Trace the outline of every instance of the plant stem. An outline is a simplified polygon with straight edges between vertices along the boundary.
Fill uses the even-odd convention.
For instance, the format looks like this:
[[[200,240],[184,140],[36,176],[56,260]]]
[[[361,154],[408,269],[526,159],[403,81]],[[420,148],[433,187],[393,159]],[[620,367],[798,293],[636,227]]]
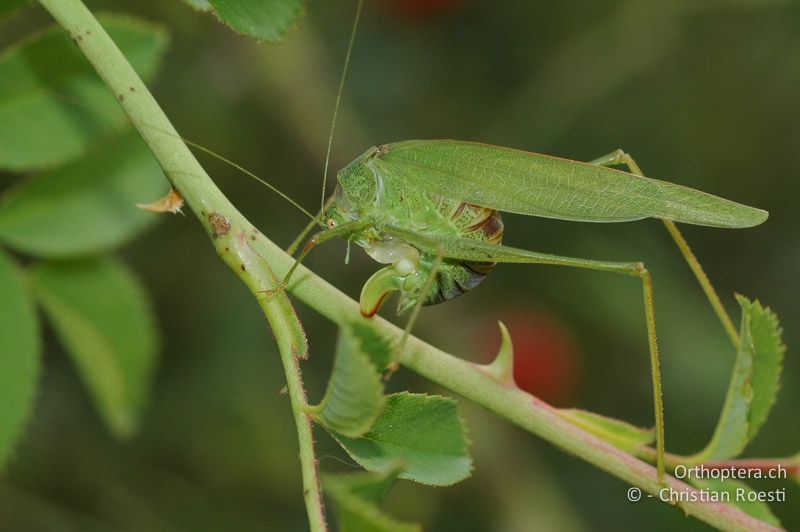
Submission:
[[[782,477],[779,476],[774,478],[800,477],[800,455],[795,457],[777,458],[745,458],[703,462],[702,466],[710,470],[721,469],[748,470],[756,470],[766,473],[770,473],[774,475],[786,475]]]
[[[251,249],[249,242],[261,235],[233,206],[215,185],[178,134],[139,77],[96,19],[80,0],[40,0],[41,5],[58,21],[89,60],[113,93],[160,163],[166,174],[211,237],[217,252],[255,294],[274,288],[278,283],[267,263]],[[306,401],[298,360],[305,355],[305,336],[285,293],[273,298],[258,298],[275,336],[287,379],[287,388],[298,434],[305,502],[312,532],[327,531],[314,450],[311,422],[305,411]]]
[[[255,294],[275,284],[275,277],[282,278],[294,263],[294,259],[266,237],[257,232],[217,188],[182,141],[154,99],[111,40],[80,0],[38,0],[70,34],[110,88],[161,164],[168,176],[210,235],[218,252]],[[465,397],[591,464],[656,497],[667,487],[683,492],[697,491],[671,476],[659,484],[655,468],[584,431],[560,417],[553,407],[519,389],[496,382],[483,367],[454,357],[410,335],[398,362],[435,382]],[[288,387],[297,426],[307,508],[312,531],[325,530],[309,419],[302,410],[305,402],[297,359],[300,333],[288,315],[283,297],[262,297],[259,301],[274,330],[286,371]],[[360,315],[358,303],[301,265],[288,288],[291,292],[318,312],[337,323]],[[777,530],[731,506],[708,502],[684,502],[676,504],[688,515],[692,515],[715,527],[727,530]],[[400,338],[403,331],[380,317],[364,321],[384,335]],[[275,273],[260,263],[263,258]]]
[[[687,484],[667,475],[664,484],[658,482],[655,468],[575,426],[559,416],[556,409],[537,398],[517,388],[500,384],[481,366],[459,359],[432,346],[411,335],[407,345],[397,361],[438,384],[455,392],[574,455],[658,498],[662,489],[669,488],[684,493],[698,491]],[[359,314],[359,304],[301,265],[289,286],[289,291],[324,316],[338,324]],[[685,513],[723,530],[777,530],[768,524],[753,518],[734,507],[720,503],[704,502],[683,502],[677,504]],[[271,262],[278,276],[292,265],[292,259],[271,241],[265,239],[257,241],[257,250]],[[380,333],[397,338],[403,334],[402,329],[379,317],[367,320]]]

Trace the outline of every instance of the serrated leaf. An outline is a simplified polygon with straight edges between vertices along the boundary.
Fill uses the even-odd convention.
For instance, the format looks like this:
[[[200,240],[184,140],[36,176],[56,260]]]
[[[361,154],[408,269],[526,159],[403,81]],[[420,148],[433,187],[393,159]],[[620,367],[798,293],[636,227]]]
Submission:
[[[323,487],[324,491],[332,501],[339,526],[340,532],[414,532],[421,531],[421,527],[416,524],[399,522],[382,512],[377,506],[394,483],[402,470],[402,465],[398,464],[383,473],[365,473],[341,475],[324,475],[323,480]]]
[[[37,256],[56,258],[92,254],[113,248],[126,242],[151,225],[157,218],[155,214],[145,212],[135,206],[136,202],[161,196],[167,184],[159,165],[139,136],[130,132],[77,161],[60,168],[21,182],[0,199],[0,240],[20,251]]]
[[[713,479],[692,479],[691,483],[698,488],[719,493],[719,502],[726,502],[738,508],[747,514],[753,517],[769,524],[775,527],[781,528],[780,520],[774,515],[766,502],[753,501],[747,500],[747,494],[755,493],[749,486],[740,480],[730,479],[723,480]]]
[[[361,321],[355,321],[348,324],[354,335],[359,341],[362,350],[369,355],[371,360],[379,370],[383,370],[389,366],[393,359],[395,352],[394,344],[391,340],[375,331],[373,327]]]
[[[304,14],[305,0],[207,0],[217,18],[236,32],[258,39],[274,43],[280,41],[296,23],[297,19]]]
[[[157,352],[157,337],[153,313],[142,286],[129,270],[119,261],[106,258],[44,263],[33,268],[31,279],[44,311],[73,361],[81,378],[103,419],[114,434],[121,437],[129,436],[136,430],[148,401]]]
[[[781,331],[776,317],[769,309],[765,309],[757,302],[752,302],[739,295],[737,299],[743,309],[740,330],[740,341],[732,376],[721,415],[711,440],[704,450],[694,457],[696,461],[719,460],[738,456],[744,449],[763,423],[775,401],[783,356],[785,349],[781,341]]]
[[[82,154],[97,140],[122,126],[126,120],[116,101],[79,50],[60,27],[54,26],[5,50],[0,57],[0,168],[18,171],[34,170],[61,164]],[[146,80],[154,75],[167,44],[167,36],[160,27],[131,17],[106,15],[99,17],[104,27],[140,75]],[[88,35],[77,38],[92,38]]]
[[[750,316],[750,334],[754,356],[752,383],[752,398],[748,418],[748,439],[752,439],[766,420],[771,409],[775,402],[780,383],[780,376],[784,356],[786,348],[782,341],[782,330],[776,315],[768,308],[764,308],[757,300],[752,302],[742,296],[737,296],[737,300],[745,313]]]
[[[653,442],[655,438],[654,430],[637,427],[626,422],[584,410],[576,409],[558,409],[558,413],[575,425],[625,451],[632,452]]]
[[[10,258],[0,249],[0,470],[11,456],[15,444],[23,432],[27,421],[31,414],[40,371],[40,352],[39,329],[34,305],[20,275]]]
[[[314,408],[314,419],[329,429],[351,438],[357,438],[368,432],[382,411],[385,401],[383,391],[384,387],[381,371],[386,365],[391,355],[391,344],[368,327],[357,323],[343,325],[340,329],[333,369],[326,393],[320,404]]]
[[[369,471],[386,472],[400,460],[406,467],[399,477],[430,485],[451,485],[470,476],[472,462],[467,449],[467,438],[454,401],[445,397],[420,394],[399,393],[388,396],[385,408],[369,432],[359,439],[348,438],[343,435],[332,433],[348,454],[360,465]]]

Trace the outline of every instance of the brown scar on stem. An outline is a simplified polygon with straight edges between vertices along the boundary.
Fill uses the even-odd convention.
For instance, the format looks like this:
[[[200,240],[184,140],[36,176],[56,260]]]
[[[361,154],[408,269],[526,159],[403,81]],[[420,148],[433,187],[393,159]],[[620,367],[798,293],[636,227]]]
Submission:
[[[231,225],[229,220],[224,216],[215,212],[213,212],[208,215],[208,220],[211,226],[212,232],[212,238],[215,238],[226,235],[230,230]]]
[[[390,151],[388,145],[379,145],[375,150],[375,151],[370,158],[372,159],[376,158],[380,158],[386,154]]]

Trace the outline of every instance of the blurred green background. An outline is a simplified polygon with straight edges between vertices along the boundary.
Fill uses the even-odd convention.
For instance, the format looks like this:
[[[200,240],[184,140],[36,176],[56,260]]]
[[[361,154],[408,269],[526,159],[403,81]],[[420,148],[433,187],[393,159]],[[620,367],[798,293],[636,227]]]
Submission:
[[[778,404],[746,455],[785,456],[797,452],[800,433],[798,359],[800,305],[795,278],[800,267],[800,178],[800,6],[790,1],[711,1],[483,2],[463,0],[374,0],[367,3],[353,56],[333,152],[333,168],[339,168],[372,145],[410,138],[463,138],[587,160],[621,147],[632,153],[647,175],[690,186],[771,211],[769,221],[758,228],[738,231],[685,226],[683,230],[733,315],[738,317],[733,292],[759,298],[781,317],[788,350]],[[55,341],[47,345],[44,376],[31,425],[0,485],[0,530],[302,530],[306,527],[294,430],[276,348],[256,303],[216,255],[193,217],[164,217],[160,225],[120,252],[147,286],[157,309],[163,348],[152,400],[142,431],[128,442],[118,442],[105,431],[65,354]],[[298,29],[279,45],[256,44],[175,0],[95,1],[89,7],[132,13],[165,25],[173,39],[153,92],[180,132],[249,168],[313,210],[317,204],[330,117],[355,3],[311,1]],[[446,304],[425,309],[416,332],[438,346],[471,360],[486,360],[498,346],[497,318],[509,324],[530,390],[560,406],[578,406],[647,426],[652,423],[646,338],[638,283],[626,277],[545,267],[499,266],[476,291]],[[459,401],[474,443],[475,475],[455,487],[435,489],[400,482],[386,502],[391,513],[437,531],[617,530],[621,529],[702,530],[707,527],[656,501],[627,502],[625,485],[466,402]],[[663,373],[668,450],[683,453],[698,451],[710,436],[723,401],[734,354],[693,277],[658,220],[604,226],[507,216],[505,243],[521,247],[590,258],[645,261],[654,277]],[[207,169],[233,202],[272,239],[286,246],[306,223],[304,217],[266,190],[216,160],[203,157]],[[353,296],[376,266],[358,250],[345,268],[345,245],[337,241],[310,255],[307,265]],[[311,359],[302,366],[312,400],[321,396],[333,352],[335,328],[298,303],[311,342]],[[6,45],[51,21],[38,9],[1,22],[0,44]],[[779,484],[753,483],[754,488],[788,487],[787,502],[771,506],[788,530],[800,528],[800,488],[788,481]],[[355,470],[323,431],[316,431],[322,470]],[[403,369],[389,383],[390,390],[443,391]]]

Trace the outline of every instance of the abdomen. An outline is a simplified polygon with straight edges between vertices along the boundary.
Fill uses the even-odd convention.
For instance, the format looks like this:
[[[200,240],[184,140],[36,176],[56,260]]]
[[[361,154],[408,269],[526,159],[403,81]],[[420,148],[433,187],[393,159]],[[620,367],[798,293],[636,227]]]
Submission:
[[[497,245],[501,244],[504,228],[500,212],[492,209],[445,198],[439,198],[438,210],[448,228],[453,230],[453,236],[480,241]],[[424,301],[425,305],[437,304],[454,298],[474,288],[483,281],[496,264],[492,262],[473,262],[445,258],[441,264],[435,280],[434,285]]]

